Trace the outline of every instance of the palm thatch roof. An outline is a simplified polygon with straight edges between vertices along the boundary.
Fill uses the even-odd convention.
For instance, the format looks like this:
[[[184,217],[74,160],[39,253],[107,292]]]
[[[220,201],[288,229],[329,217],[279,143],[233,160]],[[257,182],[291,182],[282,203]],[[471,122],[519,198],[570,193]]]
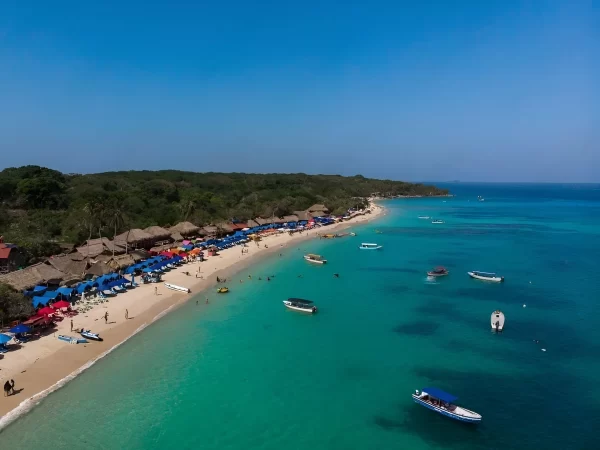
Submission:
[[[177,243],[168,243],[170,244],[165,244],[153,247],[150,250],[150,252],[157,253],[159,253],[163,251],[167,251],[171,249],[172,248],[178,247],[180,245]]]
[[[96,262],[86,271],[86,275],[101,276],[112,272],[113,271],[109,265],[104,262]]]
[[[283,219],[285,218],[279,217],[275,217],[273,221],[273,223],[281,224],[287,222]]]
[[[171,233],[170,231],[166,229],[159,226],[151,226],[146,228],[143,230],[151,235],[156,239],[166,239],[170,237]]]
[[[206,234],[207,235],[214,235],[218,232],[218,228],[215,226],[206,226],[202,228]]]
[[[249,228],[256,227],[260,225],[255,221],[253,220],[248,220],[247,224]]]
[[[296,215],[288,215],[283,217],[284,222],[296,222],[301,219]]]
[[[136,263],[134,259],[129,253],[124,255],[119,255],[112,258],[106,263],[112,270],[117,271],[126,268]]]
[[[294,211],[293,214],[294,215],[298,217],[298,220],[309,220],[312,218],[311,214],[307,211]]]
[[[77,247],[77,251],[85,257],[93,258],[103,253],[112,253],[114,247],[114,253],[117,254],[125,253],[125,248],[118,244],[105,237],[101,238],[91,239],[81,246]],[[89,245],[89,255],[88,252],[88,243]]]
[[[84,260],[73,260],[71,255],[60,255],[58,256],[54,256],[48,259],[46,262],[56,269],[68,275],[77,277],[83,275],[85,271],[88,263]]]
[[[326,214],[330,211],[328,209],[325,205],[321,204],[316,204],[312,206],[306,210],[311,213],[314,212],[322,212]]]
[[[0,276],[0,283],[4,283],[9,285],[19,291],[31,288],[39,284],[45,284],[51,281],[58,282],[63,279],[67,275],[46,263],[39,263],[23,269],[11,272]]]
[[[268,223],[267,219],[262,218],[258,217],[254,219],[257,224],[260,225],[264,225]]]
[[[183,221],[168,229],[172,233],[179,233],[182,235],[189,235],[197,232],[199,228],[199,227],[189,222]]]
[[[149,254],[146,250],[142,249],[134,249],[129,252],[129,256],[130,254],[136,263],[140,261],[148,258]]]
[[[218,229],[222,230],[226,232],[230,232],[234,231],[234,229],[229,223],[225,222],[220,222],[216,224],[217,229]]]
[[[114,238],[115,243],[119,245],[124,247],[128,244],[136,244],[143,241],[150,240],[154,240],[154,236],[147,232],[139,228],[135,228],[118,235]]]
[[[176,232],[175,232],[171,234],[171,238],[175,241],[182,241],[184,239],[182,235],[180,233]]]

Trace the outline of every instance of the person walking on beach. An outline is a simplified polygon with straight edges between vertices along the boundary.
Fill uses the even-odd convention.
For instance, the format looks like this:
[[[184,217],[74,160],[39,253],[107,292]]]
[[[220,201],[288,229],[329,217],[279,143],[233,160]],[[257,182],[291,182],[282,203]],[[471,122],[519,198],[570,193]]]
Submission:
[[[128,309],[126,309],[125,312],[125,319],[127,320],[129,318],[128,315]]]
[[[158,289],[156,286],[154,289],[154,294],[157,295],[158,295]]]
[[[105,322],[106,325],[108,322],[108,317],[109,315],[107,311],[104,316]]]
[[[15,393],[15,382],[12,378],[10,381],[11,389],[11,394],[14,395]]]
[[[70,322],[70,326],[71,330],[70,330],[72,333],[73,329],[73,322],[72,318]]]

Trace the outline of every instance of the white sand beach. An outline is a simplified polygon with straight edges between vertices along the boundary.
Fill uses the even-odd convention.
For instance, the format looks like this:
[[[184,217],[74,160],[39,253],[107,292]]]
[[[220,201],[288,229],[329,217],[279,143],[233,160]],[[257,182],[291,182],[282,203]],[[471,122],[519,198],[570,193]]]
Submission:
[[[5,414],[21,405],[19,409],[25,409],[40,396],[44,395],[71,374],[77,373],[92,362],[120,344],[171,309],[187,301],[203,290],[215,285],[217,277],[226,278],[269,255],[283,253],[286,247],[304,240],[318,238],[318,234],[330,233],[356,224],[372,221],[384,213],[383,207],[372,204],[371,214],[360,216],[339,224],[291,235],[284,233],[271,235],[263,239],[257,247],[253,242],[248,245],[248,253],[242,254],[240,247],[229,248],[201,263],[187,263],[165,274],[162,281],[189,288],[192,294],[168,290],[162,283],[143,285],[114,297],[108,302],[96,305],[90,310],[73,317],[73,329],[86,328],[103,336],[103,342],[73,345],[57,339],[58,334],[78,337],[77,333],[71,331],[71,322],[69,318],[59,322],[52,333],[39,339],[24,344],[19,348],[4,354],[0,362],[0,378],[3,384],[6,380],[15,379],[17,394],[2,398],[0,402],[0,414]],[[211,304],[205,305],[202,298],[197,299],[203,302],[203,307],[209,308]],[[108,324],[103,316],[108,312]],[[129,319],[124,318],[127,310]],[[154,294],[157,285],[158,295]],[[228,298],[223,295],[223,302]]]

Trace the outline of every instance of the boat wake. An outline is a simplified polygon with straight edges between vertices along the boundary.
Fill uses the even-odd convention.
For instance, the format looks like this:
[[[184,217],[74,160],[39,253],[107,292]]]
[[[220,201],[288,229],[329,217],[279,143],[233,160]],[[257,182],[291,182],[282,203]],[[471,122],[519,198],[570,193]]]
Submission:
[[[431,276],[427,276],[424,281],[426,285],[427,284],[437,284],[437,280],[436,277]]]
[[[28,412],[40,403],[45,397],[61,388],[86,370],[93,366],[97,362],[102,359],[147,327],[148,323],[145,323],[138,328],[128,337],[77,369],[48,388],[28,398],[22,402],[15,408],[0,418],[0,432],[7,426],[15,420]],[[153,322],[162,316],[158,315]]]

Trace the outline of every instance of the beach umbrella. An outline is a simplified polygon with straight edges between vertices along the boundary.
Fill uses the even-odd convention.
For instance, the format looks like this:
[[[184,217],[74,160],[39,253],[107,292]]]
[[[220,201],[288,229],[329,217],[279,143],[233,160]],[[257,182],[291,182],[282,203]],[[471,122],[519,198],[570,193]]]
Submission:
[[[0,344],[5,344],[11,340],[12,340],[12,337],[4,334],[0,334]]]
[[[54,314],[55,312],[55,310],[51,307],[43,307],[45,308],[40,309],[37,314],[41,316],[43,315]]]
[[[19,324],[9,330],[9,332],[16,334],[25,333],[27,333],[31,331],[31,328],[26,325],[22,324]]]
[[[72,305],[68,302],[63,300],[56,302],[51,306],[54,308],[58,309],[70,307]]]

